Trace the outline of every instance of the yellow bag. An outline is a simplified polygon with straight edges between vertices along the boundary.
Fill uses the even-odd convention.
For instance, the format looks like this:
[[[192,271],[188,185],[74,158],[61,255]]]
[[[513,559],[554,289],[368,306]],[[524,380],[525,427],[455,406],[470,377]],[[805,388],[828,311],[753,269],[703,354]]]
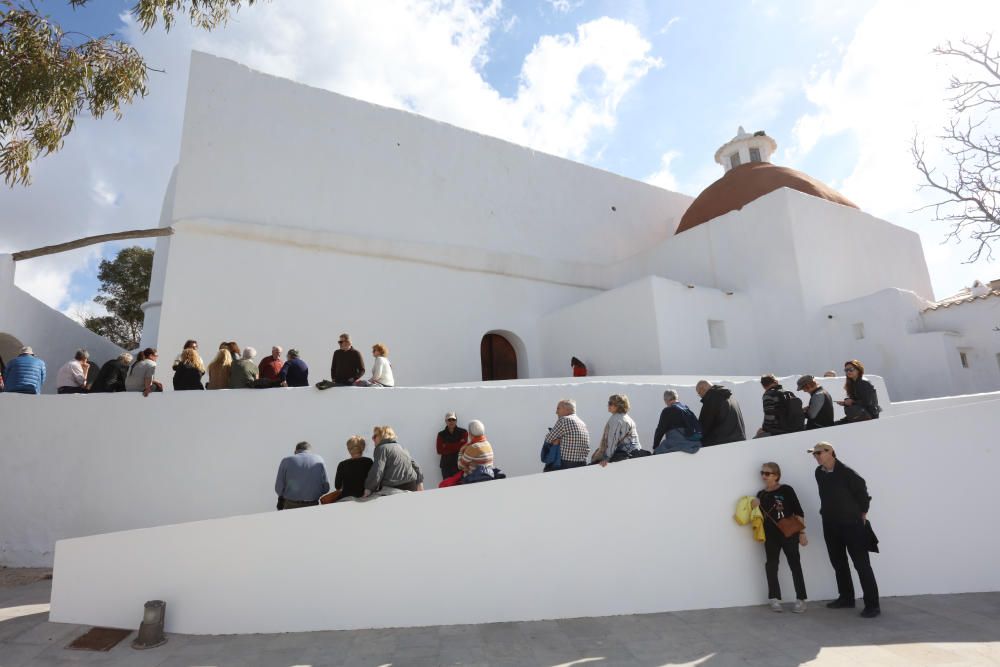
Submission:
[[[740,525],[747,525],[751,519],[751,502],[754,498],[750,496],[742,496],[737,502],[733,519]]]

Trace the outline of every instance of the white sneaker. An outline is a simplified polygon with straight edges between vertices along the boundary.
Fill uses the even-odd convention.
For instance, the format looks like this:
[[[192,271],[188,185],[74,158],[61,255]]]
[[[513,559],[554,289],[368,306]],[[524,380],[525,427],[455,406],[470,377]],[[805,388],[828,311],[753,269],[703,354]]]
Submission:
[[[783,612],[783,608],[779,599],[775,598],[771,598],[773,599],[769,599],[769,606],[772,611],[780,613]]]
[[[806,600],[796,600],[792,609],[793,613],[803,613],[807,610]]]

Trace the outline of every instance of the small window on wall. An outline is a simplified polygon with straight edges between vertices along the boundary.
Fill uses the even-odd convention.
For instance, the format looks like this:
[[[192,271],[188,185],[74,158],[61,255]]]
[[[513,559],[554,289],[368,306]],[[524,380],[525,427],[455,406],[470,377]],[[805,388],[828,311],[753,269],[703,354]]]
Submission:
[[[960,360],[962,368],[966,369],[970,368],[969,360],[967,351],[963,351],[959,351]]]
[[[716,349],[725,349],[727,345],[725,327],[724,321],[718,320],[708,320],[708,326],[711,348]]]
[[[730,156],[731,167],[734,168],[741,164],[739,153],[735,153]]]
[[[865,338],[865,331],[863,322],[859,322],[852,325],[853,333],[855,339],[860,340]]]
[[[750,162],[761,162],[761,157],[759,148],[750,148],[749,150],[750,158]]]

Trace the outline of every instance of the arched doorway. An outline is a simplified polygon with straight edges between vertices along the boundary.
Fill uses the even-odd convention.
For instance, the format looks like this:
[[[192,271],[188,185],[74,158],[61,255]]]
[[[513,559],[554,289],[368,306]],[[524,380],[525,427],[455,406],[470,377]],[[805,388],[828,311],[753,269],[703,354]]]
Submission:
[[[481,346],[481,355],[482,377],[483,381],[500,380],[510,380],[518,378],[518,363],[517,354],[512,343],[499,333],[488,333],[482,337]]]
[[[0,358],[5,364],[18,355],[23,344],[18,338],[6,333],[0,332]]]

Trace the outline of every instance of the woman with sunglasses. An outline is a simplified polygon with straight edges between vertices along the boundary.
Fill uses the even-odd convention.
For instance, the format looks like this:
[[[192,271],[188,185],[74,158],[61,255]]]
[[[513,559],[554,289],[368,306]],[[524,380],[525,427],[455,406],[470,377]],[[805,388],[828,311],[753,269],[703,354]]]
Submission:
[[[796,601],[792,609],[793,613],[805,613],[807,594],[800,561],[799,546],[806,546],[808,542],[805,529],[786,538],[777,525],[783,518],[794,516],[798,517],[804,526],[804,513],[794,490],[791,486],[780,483],[781,471],[778,463],[768,462],[761,466],[760,474],[765,486],[751,503],[754,508],[759,506],[764,516],[765,540],[764,544],[766,560],[765,569],[768,587],[769,606],[772,611],[782,612],[781,595],[777,572],[780,558],[780,552],[784,551],[792,576],[796,595]]]
[[[845,408],[845,416],[839,423],[869,420],[879,418],[880,408],[875,387],[867,380],[863,379],[864,367],[861,361],[856,360],[845,361],[844,370],[846,381],[844,387],[847,397],[837,403]]]

